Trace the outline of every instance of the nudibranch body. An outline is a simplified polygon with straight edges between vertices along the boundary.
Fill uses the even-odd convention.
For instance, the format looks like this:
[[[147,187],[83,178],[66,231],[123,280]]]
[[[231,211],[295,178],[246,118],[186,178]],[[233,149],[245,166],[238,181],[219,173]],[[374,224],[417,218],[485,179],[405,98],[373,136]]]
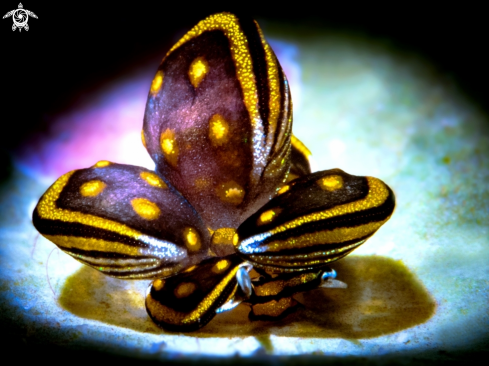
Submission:
[[[159,66],[149,92],[142,133],[142,142],[155,163],[155,172],[139,167],[102,161],[89,168],[69,172],[58,179],[41,198],[33,214],[33,223],[40,233],[76,259],[110,276],[127,279],[154,279],[146,298],[147,313],[159,325],[168,330],[189,331],[202,327],[219,312],[229,310],[244,300],[252,305],[251,319],[279,318],[296,308],[293,293],[330,285],[334,274],[326,265],[347,255],[371,236],[388,220],[394,209],[395,201],[393,191],[378,178],[352,176],[338,169],[311,173],[309,162],[310,151],[292,134],[292,104],[287,79],[275,55],[255,21],[220,12],[200,22],[172,47]],[[258,278],[249,277],[252,267],[262,275]]]

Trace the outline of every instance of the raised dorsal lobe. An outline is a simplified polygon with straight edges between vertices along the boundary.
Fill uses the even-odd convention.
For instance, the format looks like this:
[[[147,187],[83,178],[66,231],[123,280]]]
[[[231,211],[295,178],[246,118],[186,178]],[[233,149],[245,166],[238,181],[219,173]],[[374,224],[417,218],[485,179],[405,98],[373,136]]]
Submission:
[[[277,187],[285,179],[290,163],[291,104],[287,81],[273,52],[264,39],[257,24],[251,21],[244,21],[231,14],[221,13],[210,17],[202,21],[176,44],[161,63],[148,98],[144,122],[144,134],[147,148],[157,167],[168,183],[176,188],[202,216],[208,227],[213,230],[226,227],[235,228],[247,217],[272,197]]]

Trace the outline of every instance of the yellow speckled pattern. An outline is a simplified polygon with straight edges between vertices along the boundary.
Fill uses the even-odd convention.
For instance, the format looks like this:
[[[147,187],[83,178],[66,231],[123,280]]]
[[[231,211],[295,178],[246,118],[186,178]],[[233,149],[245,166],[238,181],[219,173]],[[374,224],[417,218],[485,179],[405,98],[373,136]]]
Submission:
[[[158,291],[162,289],[163,288],[165,284],[165,280],[163,279],[156,279],[153,283],[153,288]]]
[[[155,95],[156,94],[160,91],[163,84],[164,75],[163,71],[159,70],[156,74],[152,82],[150,90],[151,94]]]
[[[160,135],[160,145],[166,160],[169,164],[175,168],[177,167],[179,150],[177,142],[175,138],[175,133],[171,129],[167,129]]]
[[[346,241],[358,239],[369,235],[379,229],[389,218],[381,221],[369,223],[353,227],[343,227],[330,230],[320,231],[312,233],[305,233],[297,237],[290,237],[285,240],[276,240],[267,244],[267,250],[274,252],[278,252],[287,249],[302,248],[319,244],[331,244],[344,242]]]
[[[261,214],[258,220],[257,224],[260,225],[264,224],[269,223],[282,211],[280,208],[275,208],[277,209],[271,209],[266,211]]]
[[[112,252],[116,252],[119,254],[133,256],[141,255],[141,248],[117,242],[107,241],[100,239],[70,236],[52,235],[45,235],[46,238],[62,248],[69,253],[71,248],[87,251]]]
[[[200,250],[201,246],[201,241],[199,233],[193,228],[189,227],[186,227],[183,234],[184,236],[184,240],[188,249],[191,251],[196,251]]]
[[[178,285],[174,291],[175,296],[178,298],[188,297],[190,295],[197,289],[197,285],[191,282],[183,282]]]
[[[60,177],[47,191],[42,197],[37,207],[38,213],[41,219],[52,220],[59,220],[65,222],[70,222],[77,223],[110,231],[138,240],[142,234],[138,231],[131,228],[123,224],[110,220],[91,215],[58,208],[56,205],[56,201],[72,175],[76,171],[71,171]]]
[[[197,88],[209,70],[209,67],[207,61],[202,57],[197,57],[191,64],[189,68],[188,74],[191,84],[195,87],[193,88]]]
[[[218,285],[214,287],[212,291],[200,302],[196,309],[189,314],[183,318],[182,323],[185,324],[192,323],[196,321],[202,317],[210,308],[216,301],[223,292],[226,286],[234,279],[239,268],[239,266],[235,266],[221,281]]]
[[[106,184],[103,182],[99,180],[91,180],[93,181],[86,182],[81,185],[80,190],[80,194],[85,197],[93,197],[97,196],[106,188]]]
[[[287,287],[295,287],[301,284],[309,282],[317,278],[318,273],[306,273],[286,280],[278,280],[267,282],[262,285],[255,285],[254,288],[255,294],[258,296],[272,296],[276,295],[282,291]]]
[[[278,118],[281,110],[281,100],[279,80],[277,60],[270,46],[266,41],[262,32],[255,20],[265,54],[265,58],[267,66],[269,96],[269,131],[266,145],[268,150],[272,146],[274,141]]]
[[[249,256],[250,260],[260,262],[254,264],[255,267],[264,268],[273,273],[277,273],[294,272],[298,270],[302,270],[305,268],[311,268],[315,266],[322,265],[335,261],[345,256],[354,249],[364,243],[364,240],[335,249],[319,251],[309,254],[304,254],[290,255],[283,257],[275,258],[272,260],[270,256],[251,255]]]
[[[290,189],[290,186],[288,185],[286,185],[284,186],[278,190],[277,194],[280,195],[286,192]]]
[[[228,39],[231,53],[236,69],[236,75],[243,92],[243,101],[249,114],[253,132],[253,146],[261,147],[253,149],[254,159],[254,166],[251,181],[258,180],[266,163],[262,157],[262,153],[261,148],[264,148],[263,131],[263,124],[259,113],[258,102],[258,96],[253,69],[252,61],[248,46],[248,42],[245,35],[240,28],[238,19],[235,15],[227,13],[220,13],[212,15],[201,21],[181,38],[171,49],[167,54],[168,55],[183,44],[197,37],[207,31],[219,30],[223,32]]]
[[[207,190],[212,184],[212,180],[206,177],[202,177],[194,180],[194,187],[195,187],[199,190]]]
[[[213,146],[218,147],[216,146],[221,146],[227,142],[229,137],[229,126],[228,122],[224,119],[225,118],[217,113],[210,118],[209,123],[209,137]]]
[[[324,190],[330,191],[334,191],[342,188],[344,184],[343,179],[341,176],[337,175],[331,175],[333,176],[328,176],[318,180],[317,182],[320,187]]]
[[[106,167],[112,164],[112,163],[106,160],[102,160],[98,162],[92,167],[95,168],[101,168]]]
[[[229,266],[230,264],[229,260],[225,259],[222,259],[213,266],[212,271],[217,274],[221,273],[226,270]]]
[[[144,133],[144,130],[141,130],[141,140],[144,147],[147,148],[146,141]]]
[[[264,316],[277,317],[281,315],[284,311],[291,307],[296,305],[298,303],[291,297],[285,297],[278,300],[273,300],[266,303],[253,305],[253,313],[258,316]]]
[[[237,206],[243,201],[245,195],[245,191],[239,184],[234,181],[230,181],[220,185],[216,188],[216,192],[221,201],[225,202],[230,203]]]
[[[236,246],[239,244],[239,236],[236,232],[236,234],[234,234],[233,239],[233,245]]]
[[[370,177],[366,177],[369,185],[369,192],[365,198],[354,202],[336,206],[330,209],[315,213],[302,216],[296,219],[283,224],[274,229],[270,230],[271,235],[281,232],[297,227],[309,222],[312,222],[343,215],[356,212],[361,212],[374,207],[380,206],[389,197],[389,191],[383,182],[376,178]]]
[[[148,200],[144,198],[135,198],[131,200],[131,204],[135,212],[141,217],[147,220],[152,220],[157,219],[160,215],[161,211],[155,203]]]
[[[147,309],[151,312],[152,316],[158,320],[171,324],[180,325],[192,324],[198,322],[202,317],[211,307],[220,296],[228,284],[234,279],[239,268],[239,266],[235,266],[221,281],[199,304],[196,309],[195,309],[189,313],[184,313],[168,307],[153,299],[153,298],[149,293],[146,299],[146,303]]]
[[[211,241],[212,245],[223,245],[232,244],[233,242],[233,238],[236,232],[236,230],[232,228],[221,228],[217,230],[212,234],[212,236]]]
[[[238,20],[233,14],[225,13],[220,13],[212,15],[201,21],[174,45],[167,54],[168,55],[183,44],[207,31],[217,30],[221,30],[229,40],[231,53],[235,62],[237,76],[243,90],[244,98],[244,102],[248,111],[249,111],[252,123],[255,124],[259,121],[259,115],[257,106],[258,100],[257,92],[254,80],[251,57],[249,52],[247,39],[240,28]]]
[[[140,173],[140,177],[150,185],[154,187],[165,189],[168,188],[168,187],[164,181],[156,174],[151,172],[146,172],[144,171]]]

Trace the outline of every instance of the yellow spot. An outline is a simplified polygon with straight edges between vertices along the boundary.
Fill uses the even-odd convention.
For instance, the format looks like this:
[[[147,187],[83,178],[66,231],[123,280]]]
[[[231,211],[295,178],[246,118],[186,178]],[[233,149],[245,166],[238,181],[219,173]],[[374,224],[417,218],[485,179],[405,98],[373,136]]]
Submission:
[[[111,162],[104,160],[102,160],[98,162],[92,167],[96,168],[100,168],[105,167],[111,165]]]
[[[197,265],[194,265],[184,270],[183,272],[188,273],[192,271],[197,268]]]
[[[260,215],[259,220],[257,224],[259,225],[267,223],[270,223],[281,211],[280,207],[275,209],[271,209],[264,212]]]
[[[195,87],[193,88],[197,88],[209,70],[209,67],[207,61],[202,57],[198,57],[191,63],[188,74],[191,84]]]
[[[239,241],[239,235],[236,233],[233,237],[233,245],[236,246],[238,245]]]
[[[221,146],[228,141],[229,129],[229,125],[224,118],[224,117],[218,114],[215,114],[210,118],[209,123],[209,137],[211,140],[213,146]]]
[[[160,135],[160,142],[161,148],[168,163],[174,167],[178,166],[177,165],[179,149],[175,137],[175,133],[171,129],[167,129]]]
[[[106,184],[103,182],[99,180],[93,180],[83,184],[80,188],[80,192],[83,196],[88,197],[94,197],[98,195],[106,188]]]
[[[236,232],[235,229],[231,228],[220,228],[213,233],[211,241],[213,245],[218,244],[231,244],[233,240],[233,236],[234,236]]]
[[[319,186],[324,190],[330,191],[334,191],[342,188],[344,183],[342,177],[338,175],[333,175],[321,179],[319,180],[318,181]]]
[[[300,175],[292,174],[294,173],[289,173],[288,178],[287,176],[286,182],[288,183],[300,177],[298,176]]]
[[[186,227],[184,231],[184,238],[187,248],[191,251],[196,251],[200,250],[201,246],[201,241],[199,233],[193,228],[189,227]]]
[[[235,252],[233,245],[233,237],[236,232],[236,230],[232,228],[220,228],[215,231],[212,235],[211,241],[212,249],[217,256],[222,257],[231,254]]]
[[[290,189],[290,186],[288,185],[287,185],[283,186],[283,187],[279,189],[278,194],[279,195],[280,195],[286,192]]]
[[[162,188],[164,189],[168,187],[164,181],[156,174],[151,172],[146,172],[144,171],[140,173],[140,177],[144,180],[150,185],[155,187]]]
[[[161,290],[164,286],[165,284],[165,280],[161,279],[158,279],[153,282],[153,288],[157,291]]]
[[[138,215],[147,220],[153,220],[159,217],[161,212],[158,206],[154,203],[146,199],[142,198],[136,198],[131,200],[131,204],[134,210]]]
[[[204,177],[199,178],[195,179],[194,184],[195,187],[199,190],[206,190],[210,187],[212,183],[211,179]]]
[[[224,259],[222,259],[213,266],[212,271],[217,274],[221,273],[229,267],[230,263],[228,260]]]
[[[161,89],[163,82],[163,80],[164,76],[163,71],[159,70],[156,74],[152,82],[150,91],[153,95],[159,92]]]
[[[190,282],[184,282],[180,284],[179,284],[175,290],[174,291],[175,296],[178,298],[188,297],[190,295],[195,291],[197,287],[194,283]]]
[[[144,134],[144,130],[141,130],[141,137],[142,143],[145,148],[147,148],[145,136]]]
[[[239,184],[234,181],[230,181],[225,183],[218,186],[216,190],[218,196],[223,202],[230,203],[237,206],[237,205],[241,204],[244,198],[245,192],[243,188]]]

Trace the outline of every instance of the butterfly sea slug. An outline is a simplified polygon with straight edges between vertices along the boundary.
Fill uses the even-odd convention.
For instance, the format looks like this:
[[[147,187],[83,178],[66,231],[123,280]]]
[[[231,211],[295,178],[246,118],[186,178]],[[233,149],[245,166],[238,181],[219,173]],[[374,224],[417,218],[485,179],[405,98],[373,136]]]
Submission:
[[[282,317],[295,308],[294,293],[328,285],[335,274],[326,265],[347,255],[371,236],[389,219],[396,205],[393,191],[378,178],[354,176],[337,169],[311,173],[308,160],[310,152],[292,133],[292,104],[287,79],[275,55],[255,21],[220,12],[202,20],[170,49],[159,66],[149,91],[142,132],[142,142],[157,166],[155,170],[103,161],[88,168],[69,172],[59,178],[43,195],[33,213],[33,222],[38,231],[75,259],[110,276],[126,279],[153,279],[145,300],[149,316],[162,328],[179,331],[190,331],[205,326],[218,312],[229,310],[243,301],[251,304],[251,319]]]

